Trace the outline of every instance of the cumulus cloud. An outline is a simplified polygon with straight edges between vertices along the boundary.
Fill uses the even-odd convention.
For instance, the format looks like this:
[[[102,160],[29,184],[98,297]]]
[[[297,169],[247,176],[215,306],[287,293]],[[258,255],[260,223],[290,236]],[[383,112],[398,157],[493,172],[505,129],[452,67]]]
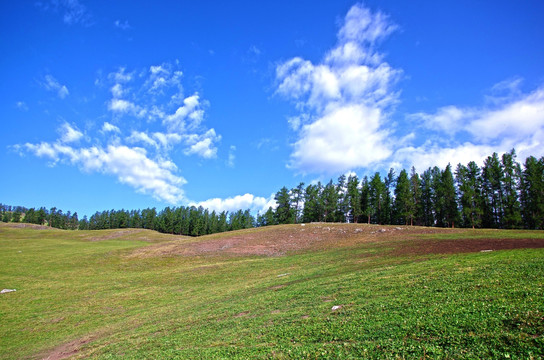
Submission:
[[[325,56],[321,63],[315,64],[298,56],[276,66],[276,78],[278,82],[276,93],[294,101],[299,114],[289,118],[290,127],[298,133],[288,166],[304,173],[336,173],[377,163],[389,157],[393,150],[386,127],[388,122],[387,109],[396,103],[399,94],[392,90],[402,71],[393,68],[383,60],[383,56],[375,51],[374,46],[394,31],[397,27],[385,15],[379,12],[374,13],[360,4],[356,4],[348,12],[338,33],[338,43]]]
[[[61,125],[59,131],[61,135],[60,141],[64,143],[76,142],[80,140],[83,136],[83,133],[69,124],[65,122],[65,123]]]
[[[267,198],[263,197],[259,197],[252,194],[247,193],[245,194],[223,199],[219,198],[208,199],[208,200],[191,204],[197,206],[201,206],[210,210],[218,212],[227,211],[231,212],[243,209],[248,209],[254,213],[266,211],[269,207],[276,208],[276,202],[274,199],[274,194]]]
[[[104,122],[101,131],[105,133],[111,132],[116,133],[120,133],[120,128],[108,122]]]
[[[139,192],[152,195],[156,199],[173,204],[177,204],[184,200],[184,193],[180,186],[186,183],[184,178],[175,174],[176,168],[172,162],[159,159],[151,159],[144,148],[110,144],[104,147],[98,145],[78,148],[64,144],[61,140],[54,143],[43,142],[39,144],[25,143],[23,148],[36,156],[48,158],[54,162],[65,162],[79,167],[85,172],[97,172],[114,176],[122,183],[131,186]]]
[[[497,94],[498,89],[507,90],[507,94],[496,97],[486,105],[479,107],[468,107],[448,106],[440,108],[434,113],[418,113],[409,115],[408,118],[418,123],[436,137],[447,136],[452,138],[447,146],[441,146],[435,141],[427,141],[419,146],[408,146],[399,148],[393,158],[400,164],[416,165],[420,167],[461,163],[465,164],[472,160],[481,162],[484,158],[494,152],[506,152],[515,147],[520,159],[530,155],[540,156],[544,154],[544,88],[540,87],[530,93],[524,94],[517,89],[520,79],[514,81],[502,82],[492,88],[492,93]],[[463,137],[454,135],[458,133],[464,133]]]
[[[128,70],[122,67],[100,79],[95,85],[107,90],[111,97],[105,102],[104,107],[112,117],[115,124],[123,124],[123,129],[105,120],[99,128],[89,126],[86,134],[79,130],[76,124],[65,122],[58,128],[59,138],[53,142],[28,143],[12,147],[21,154],[28,153],[49,160],[49,165],[67,164],[79,167],[82,171],[103,173],[114,177],[120,182],[162,201],[174,204],[188,203],[182,188],[186,180],[178,174],[178,169],[170,155],[175,149],[188,156],[196,156],[206,159],[217,158],[217,144],[222,138],[213,128],[207,128],[204,124],[204,110],[208,103],[200,97],[198,93],[184,97],[180,80],[183,73],[177,69],[178,64],[164,63],[139,70]],[[48,90],[57,92],[60,97],[68,96],[68,89],[62,85],[51,75],[44,76],[43,86]],[[93,130],[102,135],[94,137]]]
[[[53,76],[48,74],[44,78],[44,82],[42,83],[44,87],[46,90],[56,92],[59,98],[63,99],[67,96],[69,95],[69,91],[67,87],[66,86],[59,83]]]
[[[221,140],[221,136],[216,134],[215,130],[212,128],[202,135],[192,134],[185,137],[185,141],[189,146],[183,151],[187,155],[196,154],[202,157],[208,159],[217,157],[217,147],[213,144]]]

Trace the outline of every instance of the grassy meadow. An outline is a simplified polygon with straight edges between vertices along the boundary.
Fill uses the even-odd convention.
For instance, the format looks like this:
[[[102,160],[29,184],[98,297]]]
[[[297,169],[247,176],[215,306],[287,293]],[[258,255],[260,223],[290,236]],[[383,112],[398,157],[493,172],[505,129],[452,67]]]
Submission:
[[[524,231],[419,228],[350,224],[323,224],[289,225],[245,230],[195,238],[165,235],[145,230],[68,231],[51,229],[20,228],[0,223],[0,288],[18,290],[0,295],[0,359],[40,359],[89,358],[112,359],[193,359],[252,358],[272,359],[449,358],[453,359],[498,358],[538,359],[544,356],[544,232]]]

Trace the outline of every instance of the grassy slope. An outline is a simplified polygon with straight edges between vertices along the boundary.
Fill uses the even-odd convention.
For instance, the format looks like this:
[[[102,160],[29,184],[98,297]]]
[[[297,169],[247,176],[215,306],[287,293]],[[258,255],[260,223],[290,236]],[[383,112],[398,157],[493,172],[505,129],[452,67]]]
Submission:
[[[452,242],[459,238],[544,238],[544,232],[451,230],[435,230],[415,236],[409,232],[374,239],[368,231],[346,243],[339,234],[337,247],[334,241],[289,253],[285,256],[233,255],[219,251],[184,255],[141,251],[164,245],[183,247],[195,241],[204,242],[230,237],[241,237],[300,230],[297,226],[261,229],[194,239],[162,235],[147,231],[128,233],[115,231],[77,232],[54,230],[15,229],[4,225],[0,227],[0,288],[16,288],[17,292],[0,295],[0,359],[57,357],[142,358],[367,358],[428,357],[437,358],[544,357],[544,249],[527,249],[459,254],[404,254],[393,250],[421,238]],[[342,305],[339,310],[331,311],[334,305]]]

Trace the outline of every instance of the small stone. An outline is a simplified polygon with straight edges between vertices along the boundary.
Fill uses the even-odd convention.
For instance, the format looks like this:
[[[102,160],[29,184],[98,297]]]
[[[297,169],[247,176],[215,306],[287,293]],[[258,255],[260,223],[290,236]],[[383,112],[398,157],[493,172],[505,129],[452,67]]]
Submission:
[[[290,275],[290,273],[285,273],[277,275],[277,277],[282,277]]]
[[[387,231],[387,230],[382,228],[382,229],[379,230],[379,232],[383,233]]]
[[[491,252],[494,250],[482,250],[479,252]]]
[[[0,291],[0,294],[8,293],[10,292],[14,292],[17,290],[15,289],[4,289]]]
[[[340,309],[344,306],[342,305],[336,305],[332,307],[331,310],[331,311],[335,311]]]

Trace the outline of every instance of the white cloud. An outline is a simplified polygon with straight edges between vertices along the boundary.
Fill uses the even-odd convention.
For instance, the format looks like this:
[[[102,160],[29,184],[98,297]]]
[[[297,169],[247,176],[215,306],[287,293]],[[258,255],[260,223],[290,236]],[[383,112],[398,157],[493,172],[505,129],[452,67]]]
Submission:
[[[196,155],[205,159],[217,158],[217,144],[221,139],[221,135],[203,125],[204,115],[204,107],[208,105],[207,101],[201,99],[197,93],[184,97],[180,80],[183,73],[177,69],[179,61],[174,64],[164,63],[138,71],[129,71],[122,67],[104,77],[100,76],[99,88],[107,89],[111,96],[104,106],[115,120],[114,124],[123,124],[123,129],[105,120],[100,128],[88,127],[88,132],[94,131],[103,135],[96,137],[91,134],[83,134],[76,125],[65,122],[58,128],[59,138],[54,142],[29,143],[12,146],[19,154],[28,153],[50,160],[49,166],[59,163],[74,165],[84,171],[97,172],[114,176],[122,183],[130,186],[138,191],[173,204],[188,203],[181,188],[187,181],[177,174],[178,168],[169,155],[175,149],[188,156]],[[66,96],[68,92],[67,88],[59,83],[52,75],[46,75],[42,84],[48,90],[58,92],[59,96]],[[85,137],[87,144],[77,143]],[[230,161],[234,161],[233,149]],[[124,137],[120,134],[131,134]]]
[[[123,99],[119,99],[113,98],[108,104],[108,109],[114,113],[125,114],[130,114],[134,115],[138,117],[142,117],[146,115],[146,110],[139,106],[129,101]]]
[[[234,168],[235,164],[236,154],[235,156],[236,146],[232,145],[230,145],[227,163],[228,168],[229,167]]]
[[[61,85],[53,76],[48,74],[44,78],[45,81],[43,83],[44,88],[49,91],[53,91],[57,93],[58,97],[62,99],[69,95],[69,91],[67,87],[65,85]]]
[[[116,27],[122,30],[127,30],[131,29],[131,27],[127,20],[123,21],[119,20],[115,20],[114,24],[115,26]]]
[[[278,85],[276,93],[294,100],[300,114],[289,118],[290,127],[297,132],[298,139],[294,143],[289,166],[302,172],[323,173],[335,173],[370,165],[386,159],[392,154],[392,142],[388,140],[389,132],[385,130],[388,121],[386,108],[396,103],[398,96],[391,88],[402,72],[393,68],[382,60],[382,56],[372,49],[375,44],[386,37],[397,28],[386,16],[379,12],[373,13],[359,4],[355,4],[349,11],[339,32],[337,45],[327,53],[323,62],[315,64],[298,56],[276,66]]]
[[[356,4],[350,8],[347,14],[343,25],[339,32],[338,36],[341,42],[345,43],[346,42],[352,41],[363,44],[367,43],[371,45],[385,38],[399,27],[389,20],[388,16],[380,12],[371,13],[371,11],[360,4]]]
[[[104,122],[103,126],[101,130],[101,131],[105,133],[109,132],[120,133],[120,128],[108,122]]]
[[[17,108],[23,111],[28,111],[29,108],[28,108],[27,104],[23,101],[17,101],[19,102],[15,102],[17,103],[15,104]]]
[[[193,134],[185,137],[185,140],[189,147],[185,149],[184,153],[187,155],[195,154],[207,159],[214,158],[217,156],[217,147],[213,144],[221,140],[221,136],[216,134],[214,129],[212,128],[202,135]]]
[[[132,73],[126,73],[126,68],[122,67],[120,67],[117,72],[109,73],[108,78],[113,80],[117,83],[127,83],[133,80],[134,76],[135,75],[131,72]]]
[[[26,150],[40,157],[47,157],[55,162],[64,161],[75,165],[87,172],[98,172],[115,176],[121,183],[126,184],[134,188],[139,192],[151,195],[155,198],[173,204],[178,204],[185,199],[181,186],[186,183],[185,179],[174,174],[176,167],[172,162],[159,159],[154,160],[148,157],[145,149],[136,147],[130,147],[123,145],[110,145],[106,147],[96,146],[77,148],[59,143],[49,143],[43,142],[37,145],[28,143],[24,145]]]
[[[391,146],[387,142],[388,132],[378,129],[382,115],[380,109],[367,107],[363,105],[353,104],[334,108],[312,123],[304,126],[300,132],[299,140],[295,143],[290,166],[314,173],[327,172],[341,172],[354,168],[368,166],[377,161],[384,160],[392,154]]]
[[[83,137],[83,133],[73,127],[67,123],[65,122],[66,123],[62,124],[59,130],[61,137],[60,141],[64,143],[66,143],[75,142],[79,140]]]
[[[90,26],[92,23],[92,17],[90,13],[84,5],[77,0],[50,0],[52,1],[36,2],[35,4],[37,7],[45,11],[52,11],[55,13],[61,13],[64,23],[69,25],[76,24],[80,24],[84,26]]]
[[[114,98],[118,98],[122,97],[124,92],[121,84],[117,83],[113,86],[110,88],[112,95]]]
[[[487,140],[507,137],[521,139],[533,135],[535,131],[544,129],[544,86],[516,101],[510,102],[495,110],[486,110],[480,111],[476,117],[467,126],[467,130],[477,139]]]
[[[492,92],[497,94],[499,89],[507,89],[508,95],[494,98],[490,105],[479,107],[467,107],[449,106],[438,109],[435,114],[421,113],[409,115],[408,118],[422,123],[426,130],[431,130],[435,133],[428,138],[442,138],[446,135],[451,138],[448,145],[444,147],[439,145],[437,141],[427,141],[419,146],[408,146],[400,148],[395,155],[395,160],[402,164],[414,164],[425,167],[437,165],[445,166],[449,162],[456,164],[460,162],[464,164],[471,160],[480,161],[494,152],[506,152],[515,147],[520,160],[529,155],[541,156],[544,152],[544,87],[539,88],[525,95],[516,89],[521,80],[502,82],[492,88]],[[453,137],[458,133],[464,133],[463,137]]]
[[[401,148],[396,151],[393,160],[393,167],[398,168],[411,168],[413,165],[419,173],[421,173],[431,167],[437,166],[443,169],[450,163],[454,168],[458,163],[467,164],[472,160],[479,164],[483,164],[483,160],[494,152],[497,148],[486,145],[477,145],[469,142],[453,147],[440,147],[428,142],[421,146],[417,147],[410,146]]]
[[[443,131],[450,135],[452,135],[464,129],[466,120],[471,116],[471,111],[467,111],[454,106],[448,106],[437,109],[439,110],[434,114],[421,113],[423,112],[408,115],[408,118],[412,120],[420,121],[425,128],[438,131]]]
[[[218,212],[226,211],[233,212],[242,209],[242,210],[249,209],[253,212],[265,212],[269,207],[276,208],[276,204],[273,193],[269,198],[254,196],[253,194],[245,193],[247,194],[226,198],[227,199],[215,198],[197,203],[193,203],[192,205],[201,206],[210,210]]]
[[[174,114],[169,115],[164,118],[163,123],[170,132],[176,132],[183,133],[190,129],[194,129],[199,126],[203,118],[204,111],[200,107],[200,102],[198,93],[188,97],[183,100],[183,106],[181,106],[176,110]],[[190,122],[186,122],[189,118]]]

